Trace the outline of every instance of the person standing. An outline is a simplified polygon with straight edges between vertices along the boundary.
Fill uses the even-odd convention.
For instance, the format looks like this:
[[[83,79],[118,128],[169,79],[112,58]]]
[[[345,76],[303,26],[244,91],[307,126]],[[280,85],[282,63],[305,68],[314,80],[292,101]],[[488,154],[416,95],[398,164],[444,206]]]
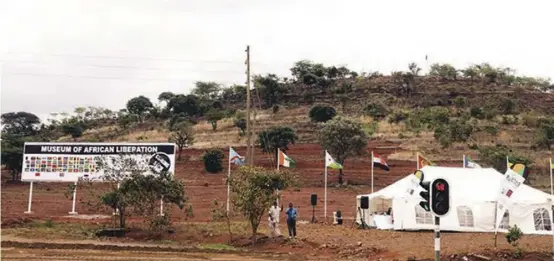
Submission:
[[[272,237],[277,236],[281,236],[281,232],[279,228],[279,219],[280,221],[279,214],[283,211],[283,207],[278,207],[277,205],[277,201],[274,201],[273,206],[270,207],[269,212],[269,217],[268,219],[270,232]]]
[[[287,223],[289,234],[289,238],[295,238],[296,236],[296,222],[297,212],[296,208],[294,208],[292,203],[289,203],[289,206],[287,210],[286,209],[287,219]]]

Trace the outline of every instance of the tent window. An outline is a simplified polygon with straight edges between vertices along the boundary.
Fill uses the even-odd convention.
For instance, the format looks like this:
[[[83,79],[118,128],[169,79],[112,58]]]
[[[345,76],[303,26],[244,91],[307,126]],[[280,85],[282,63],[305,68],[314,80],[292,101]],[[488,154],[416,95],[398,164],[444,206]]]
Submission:
[[[509,213],[507,209],[503,216],[501,222],[500,226],[498,227],[501,229],[509,229]]]
[[[460,227],[473,227],[474,225],[474,219],[472,211],[469,207],[465,206],[458,206],[457,209],[457,213]]]
[[[417,205],[415,207],[416,224],[433,224],[433,217],[431,213],[430,212],[426,212],[421,206]]]
[[[534,218],[534,222],[535,228],[538,231],[551,231],[551,220],[549,216],[548,210],[544,208],[539,208],[541,209],[536,209],[533,214]]]

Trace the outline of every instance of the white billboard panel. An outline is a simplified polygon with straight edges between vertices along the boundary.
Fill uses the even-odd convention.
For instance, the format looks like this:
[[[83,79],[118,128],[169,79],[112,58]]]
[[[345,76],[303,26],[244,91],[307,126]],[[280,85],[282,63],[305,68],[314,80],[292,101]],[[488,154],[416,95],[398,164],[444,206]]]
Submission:
[[[174,173],[175,169],[175,153],[176,145],[173,143],[61,143],[39,142],[26,142],[24,146],[23,164],[21,180],[25,181],[75,182],[80,178],[90,179],[96,181],[102,181],[105,174],[104,170],[106,163],[113,162],[124,157],[132,158],[134,163],[147,170],[147,174],[158,173],[165,171]]]

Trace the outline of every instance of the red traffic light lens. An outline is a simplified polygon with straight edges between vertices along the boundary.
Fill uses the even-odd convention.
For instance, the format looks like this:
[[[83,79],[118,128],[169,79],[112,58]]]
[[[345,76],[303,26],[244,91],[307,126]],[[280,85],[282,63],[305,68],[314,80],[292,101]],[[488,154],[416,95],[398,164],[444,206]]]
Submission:
[[[445,184],[443,183],[437,183],[435,186],[436,190],[439,191],[444,191],[445,189]]]

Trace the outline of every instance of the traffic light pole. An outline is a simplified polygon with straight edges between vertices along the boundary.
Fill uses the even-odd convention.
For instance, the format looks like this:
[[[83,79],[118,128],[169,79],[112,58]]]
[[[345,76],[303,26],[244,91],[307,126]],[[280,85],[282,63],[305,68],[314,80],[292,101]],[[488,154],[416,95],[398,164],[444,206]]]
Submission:
[[[436,216],[435,217],[435,227],[434,232],[435,238],[434,242],[435,254],[435,261],[440,261],[440,217]]]

